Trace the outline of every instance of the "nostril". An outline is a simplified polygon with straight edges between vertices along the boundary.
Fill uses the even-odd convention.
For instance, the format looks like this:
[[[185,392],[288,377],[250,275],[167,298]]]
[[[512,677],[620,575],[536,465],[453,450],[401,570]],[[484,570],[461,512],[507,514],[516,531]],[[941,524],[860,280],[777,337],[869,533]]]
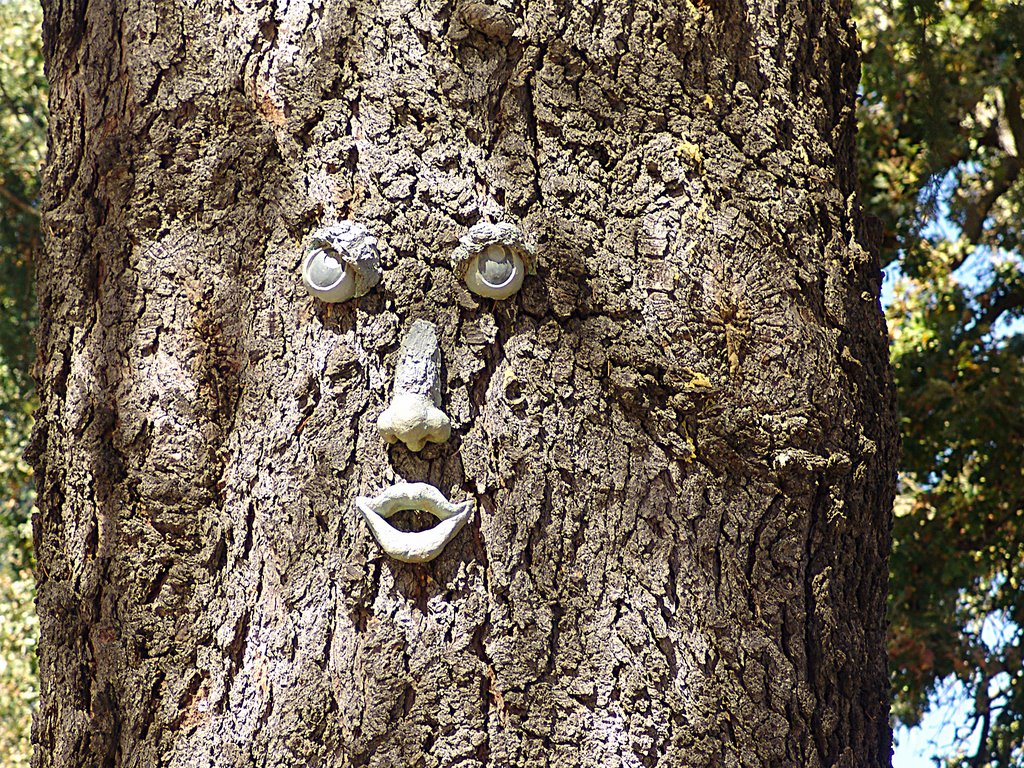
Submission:
[[[424,448],[427,441],[424,437],[412,434],[406,434],[401,440],[411,452],[417,453]]]
[[[450,420],[446,414],[438,408],[431,406],[426,409],[424,417],[424,425],[433,442],[442,442],[448,439],[451,429],[451,424]]]
[[[379,432],[388,443],[395,443],[398,439],[398,431],[390,408],[382,413],[378,418],[377,423],[377,427]]]

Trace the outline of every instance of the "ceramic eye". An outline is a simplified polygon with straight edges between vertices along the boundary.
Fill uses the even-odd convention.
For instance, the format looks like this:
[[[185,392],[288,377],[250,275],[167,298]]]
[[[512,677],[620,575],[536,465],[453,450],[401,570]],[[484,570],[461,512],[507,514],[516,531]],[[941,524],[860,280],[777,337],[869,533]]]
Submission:
[[[506,299],[519,290],[527,273],[533,273],[533,253],[520,229],[508,224],[479,223],[470,229],[460,240],[460,245],[452,255],[453,265],[470,290],[478,295],[495,299]]]
[[[380,280],[381,274],[375,238],[371,236],[365,226],[352,222],[343,222],[317,231],[310,237],[310,243],[302,264],[302,279],[307,292],[325,302],[337,303],[366,294]]]
[[[519,290],[525,277],[525,265],[521,257],[505,245],[494,244],[488,246],[469,263],[465,276],[465,281],[470,290],[479,295],[497,299],[507,298]]]

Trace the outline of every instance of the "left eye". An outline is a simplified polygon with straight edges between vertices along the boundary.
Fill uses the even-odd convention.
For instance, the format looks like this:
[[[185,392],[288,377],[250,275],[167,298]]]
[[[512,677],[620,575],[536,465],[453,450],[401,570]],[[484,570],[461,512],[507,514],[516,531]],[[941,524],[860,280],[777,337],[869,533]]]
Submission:
[[[344,263],[329,253],[321,249],[314,249],[309,252],[304,263],[303,278],[309,292],[325,301],[339,302],[354,296],[355,288],[355,282]]]
[[[376,241],[369,233],[365,226],[350,221],[317,230],[310,238],[310,244],[302,264],[302,278],[307,292],[323,301],[333,303],[342,302],[354,297],[363,295],[379,282],[381,276]]]

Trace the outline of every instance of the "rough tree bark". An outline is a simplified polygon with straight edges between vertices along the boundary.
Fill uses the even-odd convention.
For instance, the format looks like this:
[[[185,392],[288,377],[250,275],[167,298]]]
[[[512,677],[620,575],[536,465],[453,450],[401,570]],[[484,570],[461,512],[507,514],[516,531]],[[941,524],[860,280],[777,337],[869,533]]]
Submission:
[[[42,688],[35,766],[886,766],[890,762],[883,642],[885,577],[896,437],[877,269],[854,192],[855,39],[845,0],[606,1],[504,0],[494,7],[472,1],[46,0],[45,27],[52,119],[43,208],[48,249],[39,269],[41,406],[35,440]],[[478,512],[435,562],[413,566],[384,557],[352,506],[355,495],[376,493],[399,479],[431,482],[453,500],[475,499]],[[412,318],[431,319],[441,330],[444,408],[452,420],[452,438],[416,454],[382,442],[373,423],[388,401],[399,343]],[[330,307],[306,296],[297,278],[304,240],[315,227],[349,218],[362,222],[380,239],[385,278],[368,296]],[[511,300],[484,302],[466,291],[447,261],[458,237],[479,220],[516,222],[536,240],[539,270]]]

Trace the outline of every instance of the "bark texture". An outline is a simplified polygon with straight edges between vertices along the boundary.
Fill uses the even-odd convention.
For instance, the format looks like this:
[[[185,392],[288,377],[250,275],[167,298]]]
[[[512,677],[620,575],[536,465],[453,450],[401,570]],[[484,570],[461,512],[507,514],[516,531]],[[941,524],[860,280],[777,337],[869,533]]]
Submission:
[[[843,0],[646,1],[241,0],[45,0],[52,121],[44,200],[47,254],[39,269],[41,406],[32,456],[37,470],[41,704],[35,727],[36,766],[438,766],[444,768],[554,766],[882,766],[890,762],[883,632],[885,579],[896,440],[877,264],[867,245],[853,183],[855,38]],[[431,482],[455,501],[474,497],[479,512],[434,563],[412,566],[384,558],[351,504],[400,480]],[[416,454],[381,441],[374,422],[388,402],[401,335],[415,317],[440,327],[443,407],[452,420],[452,439]],[[314,228],[348,218],[363,222],[380,241],[384,279],[367,297],[331,307],[307,297],[298,280],[303,241]],[[454,276],[448,257],[467,227],[480,220],[517,222],[537,243],[538,272],[507,302],[478,300]]]

